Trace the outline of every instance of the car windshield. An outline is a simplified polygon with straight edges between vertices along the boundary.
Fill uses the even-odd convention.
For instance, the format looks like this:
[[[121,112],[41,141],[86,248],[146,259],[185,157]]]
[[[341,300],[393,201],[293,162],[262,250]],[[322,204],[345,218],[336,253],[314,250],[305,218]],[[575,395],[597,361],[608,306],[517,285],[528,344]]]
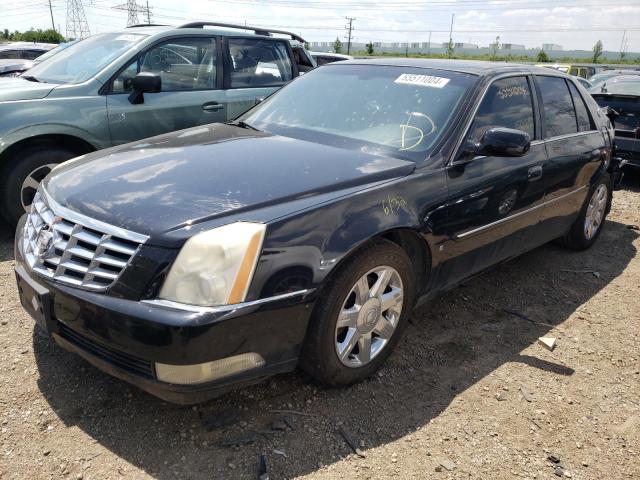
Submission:
[[[243,116],[240,120],[253,127],[276,134],[379,155],[393,156],[418,162],[424,160],[433,146],[443,134],[466,94],[477,79],[475,75],[441,70],[406,67],[332,64],[314,70],[297,79]]]
[[[86,81],[119,56],[146,37],[142,34],[105,33],[95,35],[72,45],[40,63],[29,70],[28,77],[41,82],[64,84],[74,84]]]
[[[591,88],[590,93],[595,94],[599,93],[621,95],[631,95],[640,96],[640,75],[636,78],[628,78],[616,77]]]

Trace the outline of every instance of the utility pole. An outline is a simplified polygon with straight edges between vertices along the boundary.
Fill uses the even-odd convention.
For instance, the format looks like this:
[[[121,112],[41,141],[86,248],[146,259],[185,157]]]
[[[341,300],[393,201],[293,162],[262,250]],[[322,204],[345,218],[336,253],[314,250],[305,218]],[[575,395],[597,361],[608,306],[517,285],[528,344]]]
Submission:
[[[624,30],[621,42],[620,51],[620,59],[624,59],[625,55],[625,43],[627,30]]]
[[[150,11],[149,4],[148,0],[146,2],[146,8],[147,20],[147,24],[151,24]]]
[[[68,0],[67,3],[66,30],[66,39],[82,39],[90,36],[90,31],[83,7],[82,0]]]
[[[352,17],[345,17],[348,21],[349,22],[347,27],[348,33],[347,38],[348,42],[347,47],[347,54],[350,54],[350,50],[352,35],[352,24],[355,19],[356,21],[356,18]]]
[[[55,25],[52,11],[52,7],[51,0],[48,1],[50,12],[52,24],[52,28],[55,32],[56,28]]]
[[[453,48],[453,43],[452,36],[453,26],[455,14],[452,14],[450,30],[449,46],[448,51],[448,58],[451,58],[451,56]]]
[[[431,42],[431,33],[433,32],[429,31],[428,49],[428,54],[430,54]]]

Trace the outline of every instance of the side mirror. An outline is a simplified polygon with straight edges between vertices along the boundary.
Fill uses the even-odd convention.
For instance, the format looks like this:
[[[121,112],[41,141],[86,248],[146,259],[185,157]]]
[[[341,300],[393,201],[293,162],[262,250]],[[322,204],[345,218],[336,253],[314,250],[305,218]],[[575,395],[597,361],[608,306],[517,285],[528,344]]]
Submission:
[[[609,106],[607,106],[602,110],[604,110],[604,114],[608,117],[612,124],[615,124],[615,120],[620,114],[616,110]]]
[[[156,93],[161,91],[161,78],[159,75],[149,72],[141,72],[134,77],[132,82],[133,86],[133,90],[129,97],[129,101],[133,104],[139,104],[144,103],[144,93]]]
[[[520,130],[505,128],[493,128],[486,131],[479,143],[474,145],[474,150],[476,155],[490,156],[519,157],[524,155],[529,151],[531,143],[529,134]]]

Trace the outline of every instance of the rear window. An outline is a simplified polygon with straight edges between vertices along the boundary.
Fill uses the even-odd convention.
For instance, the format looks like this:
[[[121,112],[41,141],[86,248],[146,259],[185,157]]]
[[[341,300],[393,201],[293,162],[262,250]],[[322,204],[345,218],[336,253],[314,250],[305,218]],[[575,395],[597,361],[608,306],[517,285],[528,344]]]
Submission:
[[[540,88],[543,102],[544,112],[544,116],[546,124],[546,138],[569,134],[577,132],[577,121],[572,99],[565,79],[560,77],[538,76],[537,81]]]
[[[285,42],[248,38],[229,38],[228,43],[231,63],[230,80],[230,88],[237,88],[279,86],[293,79],[292,65],[287,46]]]

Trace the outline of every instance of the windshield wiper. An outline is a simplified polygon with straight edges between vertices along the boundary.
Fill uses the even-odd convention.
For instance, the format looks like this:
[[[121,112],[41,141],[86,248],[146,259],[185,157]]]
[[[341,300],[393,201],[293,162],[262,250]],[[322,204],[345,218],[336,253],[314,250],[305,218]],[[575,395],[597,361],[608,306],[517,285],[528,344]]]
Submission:
[[[248,129],[256,131],[260,131],[259,129],[243,121],[230,121],[232,122],[227,122],[227,124],[237,126],[241,128]]]
[[[39,81],[36,77],[28,75],[21,75],[20,78],[22,78],[28,81],[40,83],[40,79]]]

